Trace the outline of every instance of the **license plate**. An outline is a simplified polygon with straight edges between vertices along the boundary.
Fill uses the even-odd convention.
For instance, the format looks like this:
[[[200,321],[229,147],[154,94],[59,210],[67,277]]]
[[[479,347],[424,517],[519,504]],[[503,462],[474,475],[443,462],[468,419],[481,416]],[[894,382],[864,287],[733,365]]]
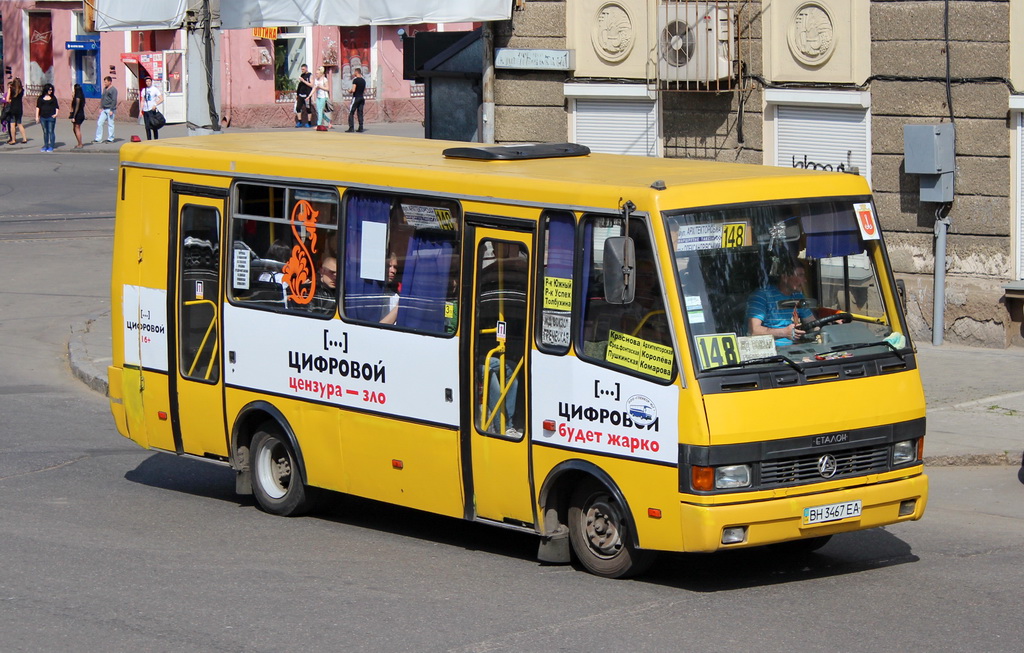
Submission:
[[[805,508],[803,512],[803,524],[807,525],[823,523],[841,520],[861,516],[862,504],[860,500],[825,505]]]

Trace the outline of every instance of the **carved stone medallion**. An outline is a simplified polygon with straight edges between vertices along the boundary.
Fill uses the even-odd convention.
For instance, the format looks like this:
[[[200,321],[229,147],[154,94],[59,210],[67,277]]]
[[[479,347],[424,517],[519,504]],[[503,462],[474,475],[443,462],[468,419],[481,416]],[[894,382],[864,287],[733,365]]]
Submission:
[[[619,63],[628,57],[636,40],[636,34],[633,21],[627,9],[618,2],[605,2],[597,9],[594,25],[592,29],[592,42],[596,53],[602,60],[612,63]]]
[[[788,43],[790,51],[797,60],[808,66],[820,66],[827,62],[835,49],[835,34],[833,21],[831,15],[825,6],[816,2],[807,2],[798,6],[793,15],[788,32]]]

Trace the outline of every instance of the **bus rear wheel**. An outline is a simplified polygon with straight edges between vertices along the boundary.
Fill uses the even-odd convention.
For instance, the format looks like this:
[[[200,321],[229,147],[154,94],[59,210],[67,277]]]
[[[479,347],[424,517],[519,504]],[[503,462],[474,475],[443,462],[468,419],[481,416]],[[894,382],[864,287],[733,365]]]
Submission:
[[[251,478],[253,493],[260,508],[269,513],[284,516],[296,516],[304,514],[312,508],[311,491],[302,483],[296,455],[285,437],[267,427],[262,427],[254,435],[251,446]]]
[[[626,507],[616,500],[614,496],[606,487],[594,480],[584,481],[574,492],[569,511],[569,534],[572,548],[581,564],[590,572],[596,575],[609,578],[623,578],[638,575],[647,570],[654,561],[654,552],[639,550],[633,545]]]

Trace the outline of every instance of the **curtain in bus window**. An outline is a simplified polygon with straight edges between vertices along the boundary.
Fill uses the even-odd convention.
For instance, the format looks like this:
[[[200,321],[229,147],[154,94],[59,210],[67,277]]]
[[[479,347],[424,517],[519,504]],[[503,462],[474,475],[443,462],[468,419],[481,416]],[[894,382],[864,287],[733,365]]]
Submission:
[[[348,317],[356,319],[377,322],[386,312],[388,299],[384,291],[384,284],[382,280],[365,279],[360,276],[362,229],[363,223],[388,223],[391,205],[391,199],[353,195],[348,202],[344,272],[345,312]]]
[[[806,236],[806,244],[807,256],[811,258],[825,258],[846,256],[860,253],[864,248],[860,241],[859,231],[852,211],[837,212],[832,204],[811,206],[812,213],[801,218],[802,229]]]
[[[445,323],[445,303],[451,271],[453,244],[447,237],[443,239],[428,235],[417,235],[410,239],[404,272],[402,278],[402,292],[396,325],[434,333],[444,333]]]
[[[547,276],[569,279],[572,277],[573,265],[573,236],[574,226],[571,221],[554,219],[549,222],[549,239],[547,255],[547,266],[545,271]]]

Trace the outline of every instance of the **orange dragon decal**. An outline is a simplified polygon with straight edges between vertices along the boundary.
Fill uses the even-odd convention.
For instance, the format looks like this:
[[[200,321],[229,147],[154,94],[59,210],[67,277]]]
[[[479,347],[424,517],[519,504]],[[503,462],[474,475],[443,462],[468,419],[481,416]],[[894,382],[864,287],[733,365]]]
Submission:
[[[317,240],[316,227],[319,211],[314,210],[309,200],[299,200],[293,209],[290,220],[291,228],[297,244],[293,246],[290,258],[283,268],[283,282],[289,287],[289,299],[300,305],[309,304],[316,290],[317,279],[312,258],[312,254],[317,252]],[[309,248],[307,248],[298,227],[301,222],[309,238]]]

